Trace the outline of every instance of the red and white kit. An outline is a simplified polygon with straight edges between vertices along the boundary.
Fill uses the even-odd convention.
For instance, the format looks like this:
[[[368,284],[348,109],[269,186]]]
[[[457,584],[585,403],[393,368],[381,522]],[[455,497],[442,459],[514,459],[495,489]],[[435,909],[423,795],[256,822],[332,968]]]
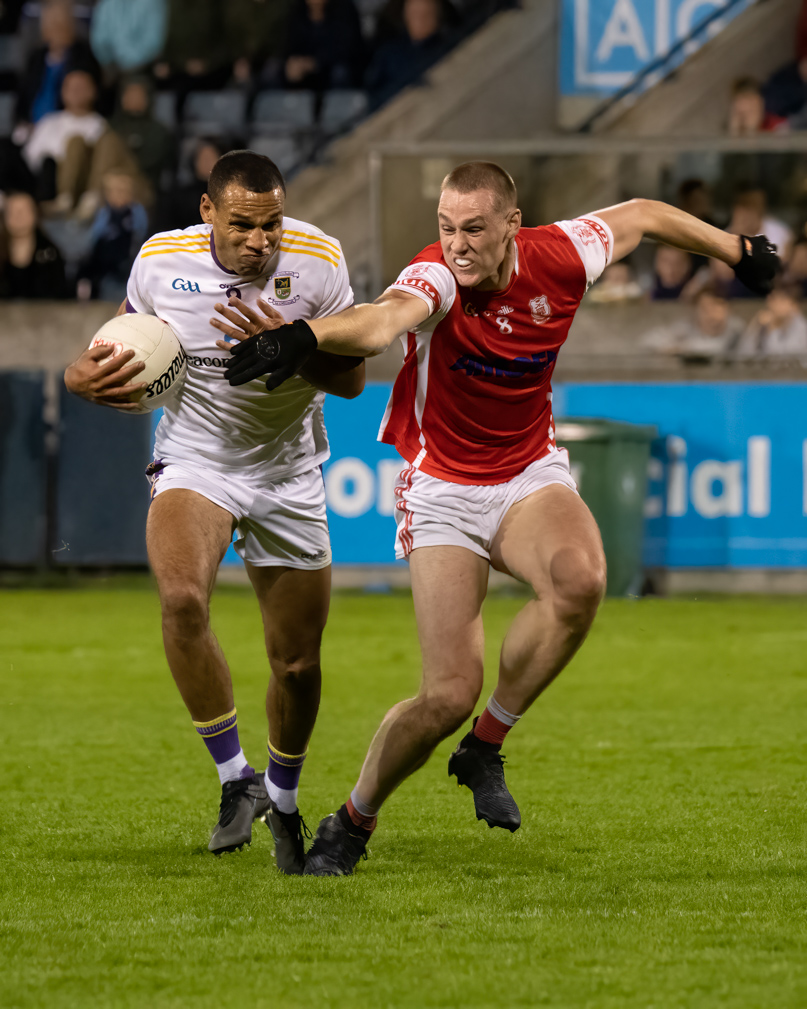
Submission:
[[[515,268],[509,284],[502,292],[460,288],[445,261],[439,242],[426,247],[402,273],[392,287],[419,297],[429,305],[430,315],[418,329],[403,336],[405,358],[381,424],[379,439],[394,445],[408,463],[396,488],[397,556],[404,557],[419,545],[462,545],[487,558],[491,540],[506,508],[549,483],[563,483],[574,489],[565,451],[556,449],[551,402],[551,379],[556,359],[584,293],[610,263],[614,240],[608,224],[592,214],[577,219],[519,231],[516,237]],[[449,516],[463,510],[486,514],[475,531],[461,530]],[[454,497],[444,515],[447,494]]]

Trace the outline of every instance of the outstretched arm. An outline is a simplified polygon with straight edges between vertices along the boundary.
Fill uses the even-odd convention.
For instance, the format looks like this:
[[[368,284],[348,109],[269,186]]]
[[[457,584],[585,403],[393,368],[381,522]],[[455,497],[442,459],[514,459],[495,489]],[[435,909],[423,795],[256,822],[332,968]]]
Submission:
[[[420,325],[429,316],[429,307],[426,302],[417,296],[389,288],[375,302],[352,307],[336,315],[311,321],[309,325],[317,340],[318,349],[335,354],[358,355],[365,357],[375,356],[385,352],[398,337]]]
[[[596,212],[596,216],[606,222],[611,229],[614,239],[613,262],[623,258],[635,249],[644,237],[696,254],[718,259],[733,268],[742,282],[761,295],[768,292],[780,267],[775,251],[763,236],[737,236],[721,230],[663,202],[641,199],[636,199]]]
[[[217,346],[232,353],[232,360],[224,374],[231,385],[241,385],[268,373],[267,389],[272,390],[297,373],[304,377],[317,351],[325,351],[327,357],[335,361],[334,355],[345,358],[374,356],[383,353],[397,337],[415,328],[427,318],[430,312],[430,306],[418,296],[388,289],[375,303],[352,307],[330,317],[314,320],[310,323],[298,320],[286,326],[271,325],[271,329],[280,329],[281,333],[251,330],[237,322],[234,311],[218,304],[215,309],[238,329],[218,319],[211,320],[211,324],[221,331],[242,341],[234,346],[223,341],[217,342]],[[239,306],[239,312],[246,314],[245,306]],[[246,331],[250,333],[247,339],[243,339]]]

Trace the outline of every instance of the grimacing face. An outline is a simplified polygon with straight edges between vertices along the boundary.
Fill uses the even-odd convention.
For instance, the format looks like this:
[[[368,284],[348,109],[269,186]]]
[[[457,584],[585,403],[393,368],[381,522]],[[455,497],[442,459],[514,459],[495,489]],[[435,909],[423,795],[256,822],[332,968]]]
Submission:
[[[215,205],[206,193],[202,198],[200,210],[203,221],[212,225],[216,254],[222,265],[245,278],[260,276],[279,247],[282,236],[285,195],[280,188],[260,193],[252,192],[236,184],[230,184],[224,191]]]
[[[446,263],[461,287],[497,290],[507,285],[509,278],[501,275],[511,243],[522,224],[520,211],[515,209],[503,210],[497,201],[496,194],[490,190],[482,189],[469,193],[461,193],[451,189],[446,189],[442,192],[438,208],[438,220],[441,246]]]

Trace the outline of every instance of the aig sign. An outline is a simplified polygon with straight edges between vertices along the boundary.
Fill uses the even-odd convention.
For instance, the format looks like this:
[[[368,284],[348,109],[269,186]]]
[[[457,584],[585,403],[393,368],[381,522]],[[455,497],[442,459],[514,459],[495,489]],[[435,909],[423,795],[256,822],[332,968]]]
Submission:
[[[561,93],[565,95],[610,94],[628,84],[646,66],[669,51],[675,43],[685,38],[716,10],[731,7],[690,43],[683,55],[687,55],[721,30],[728,21],[754,1],[748,0],[733,3],[729,0],[562,0],[561,55]]]

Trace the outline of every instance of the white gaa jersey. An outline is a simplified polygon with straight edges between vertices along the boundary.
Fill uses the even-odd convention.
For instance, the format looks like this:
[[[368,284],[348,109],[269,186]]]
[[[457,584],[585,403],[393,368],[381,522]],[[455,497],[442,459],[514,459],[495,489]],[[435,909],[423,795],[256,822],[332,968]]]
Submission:
[[[217,301],[225,304],[232,294],[251,307],[262,297],[288,320],[323,318],[353,305],[353,295],[340,243],[313,226],[285,216],[281,245],[261,279],[247,282],[219,264],[210,225],[201,224],[184,230],[159,233],[145,242],[133,266],[127,288],[127,311],[156,315],[170,325],[188,354],[188,376],[175,397],[167,404],[156,434],[155,457],[173,461],[191,461],[217,471],[234,471],[263,483],[273,483],[308,471],[328,458],[329,448],[322,413],[323,394],[296,375],[270,394],[261,378],[239,387],[231,387],[222,375],[230,357],[214,345],[223,335],[209,324]]]

